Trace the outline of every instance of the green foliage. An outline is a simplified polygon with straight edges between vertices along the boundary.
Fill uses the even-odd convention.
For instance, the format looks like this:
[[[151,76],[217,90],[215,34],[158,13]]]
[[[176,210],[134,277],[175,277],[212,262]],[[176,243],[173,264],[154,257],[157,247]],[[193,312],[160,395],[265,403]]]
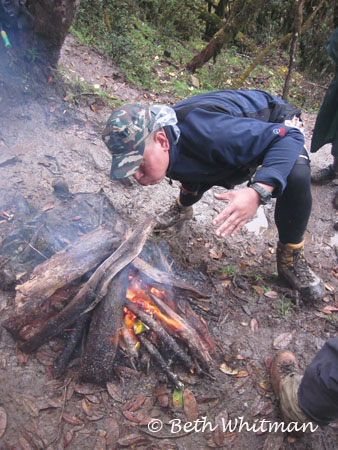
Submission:
[[[238,270],[237,266],[231,265],[225,267],[219,270],[222,275],[225,275],[230,278],[231,277],[232,277],[236,274]]]
[[[207,3],[203,0],[123,0],[82,0],[71,30],[78,40],[88,45],[93,45],[112,58],[113,62],[125,72],[127,80],[143,88],[156,92],[166,93],[174,98],[181,99],[201,92],[232,87],[234,81],[250,64],[261,48],[274,41],[292,29],[294,3],[289,0],[269,0],[263,3],[255,20],[248,21],[245,29],[237,33],[230,46],[221,50],[216,61],[210,61],[194,74],[199,84],[193,81],[185,66],[197,52],[202,50],[206,44],[203,38],[210,15],[207,10]],[[318,108],[324,94],[322,89],[315,92],[311,85],[311,96],[308,95],[309,85],[304,85],[304,79],[297,70],[305,70],[310,67],[312,76],[320,76],[320,85],[324,85],[334,68],[326,54],[326,42],[333,23],[331,18],[333,7],[327,1],[315,24],[300,40],[298,56],[290,87],[289,100],[304,109]],[[242,87],[262,89],[281,95],[283,90],[289,56],[287,47],[274,50],[253,72]],[[219,28],[228,19],[231,9],[236,2],[226,2],[224,13],[212,26]],[[305,4],[304,20],[308,17],[316,4],[315,0],[311,0]],[[250,8],[257,13],[253,3]],[[210,13],[215,17],[215,9]],[[315,32],[317,39],[312,39]]]
[[[281,299],[277,299],[275,302],[275,304],[276,308],[280,315],[285,316],[289,314],[293,311],[293,305],[291,301],[289,300]]]

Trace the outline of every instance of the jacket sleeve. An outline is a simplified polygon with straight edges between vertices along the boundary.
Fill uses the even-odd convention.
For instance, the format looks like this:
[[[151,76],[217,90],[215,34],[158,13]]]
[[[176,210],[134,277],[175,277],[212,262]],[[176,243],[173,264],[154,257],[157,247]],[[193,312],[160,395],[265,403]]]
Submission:
[[[304,145],[304,137],[298,129],[285,126],[283,123],[269,123],[249,118],[228,116],[230,115],[198,110],[188,115],[189,120],[184,123],[181,128],[184,144],[193,153],[195,158],[202,160],[208,165],[219,166],[223,164],[241,168],[249,165],[260,166],[254,178],[254,182],[261,182],[275,187],[274,196],[279,196],[285,188],[287,178]]]

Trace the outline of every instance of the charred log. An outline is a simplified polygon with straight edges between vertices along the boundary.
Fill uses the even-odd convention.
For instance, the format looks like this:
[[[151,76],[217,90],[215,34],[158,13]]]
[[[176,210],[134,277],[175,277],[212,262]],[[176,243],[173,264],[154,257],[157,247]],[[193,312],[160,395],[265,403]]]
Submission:
[[[151,329],[155,332],[156,336],[164,343],[171,352],[172,358],[176,358],[182,361],[187,368],[192,372],[194,368],[194,365],[192,361],[186,353],[182,350],[173,337],[168,334],[163,327],[159,324],[148,314],[142,311],[135,303],[129,302],[126,307],[131,311],[145,324]]]
[[[184,387],[183,382],[179,381],[178,376],[174,373],[172,371],[156,347],[141,333],[138,337],[151,356],[156,362],[167,376],[169,380],[173,382],[177,389],[182,390]]]
[[[112,375],[114,361],[119,342],[120,331],[123,325],[123,313],[122,302],[125,297],[128,282],[129,268],[127,265],[110,283],[107,294],[94,310],[87,339],[87,343],[82,361],[81,378],[87,381],[99,384],[111,379]]]
[[[88,326],[91,318],[91,314],[87,313],[79,318],[74,325],[74,330],[70,332],[66,345],[61,354],[57,360],[54,365],[54,375],[57,377],[61,377],[66,370],[68,364],[71,360],[76,350],[81,344],[84,339],[86,332]]]

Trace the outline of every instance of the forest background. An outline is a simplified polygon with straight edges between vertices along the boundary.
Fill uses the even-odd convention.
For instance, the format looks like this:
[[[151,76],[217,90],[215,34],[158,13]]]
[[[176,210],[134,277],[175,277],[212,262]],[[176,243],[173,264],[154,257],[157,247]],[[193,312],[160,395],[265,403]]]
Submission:
[[[309,111],[314,111],[318,108],[334,71],[334,64],[327,55],[326,46],[330,33],[338,24],[338,2],[318,0],[217,0],[166,0],[127,0],[123,1],[109,0],[82,0],[70,31],[84,44],[93,45],[110,57],[125,72],[127,81],[134,83],[144,89],[173,95],[177,100],[204,91],[233,88],[257,88],[276,93]]]

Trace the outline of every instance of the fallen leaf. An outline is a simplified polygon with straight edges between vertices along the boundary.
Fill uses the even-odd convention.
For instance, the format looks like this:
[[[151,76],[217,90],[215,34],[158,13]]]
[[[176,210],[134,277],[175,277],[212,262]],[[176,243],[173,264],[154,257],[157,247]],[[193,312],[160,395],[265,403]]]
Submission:
[[[216,428],[213,434],[213,439],[217,446],[221,447],[223,445],[226,435],[226,433],[222,430],[224,429],[224,425],[228,422],[228,414],[226,410],[224,410],[217,415],[215,419],[215,424]]]
[[[107,390],[109,394],[113,399],[114,400],[120,403],[122,403],[123,402],[121,390],[120,386],[117,385],[112,382],[107,382],[106,385]]]
[[[5,432],[7,424],[7,415],[4,409],[5,408],[0,407],[0,440]]]
[[[87,383],[82,383],[80,384],[75,384],[74,387],[74,391],[77,393],[84,395],[94,394],[101,391],[103,389],[93,384]]]
[[[222,363],[220,367],[220,370],[224,373],[228,375],[237,375],[239,373],[238,369],[233,369],[226,364],[227,363]]]
[[[150,442],[146,437],[139,435],[135,434],[131,434],[122,438],[117,441],[117,444],[122,447],[134,447],[142,445],[140,444],[145,444]]]
[[[173,403],[175,407],[183,407],[183,392],[181,390],[175,389],[174,388],[173,397]]]
[[[145,396],[144,396],[140,394],[134,397],[126,402],[123,406],[122,409],[124,411],[128,411],[132,412],[138,410],[143,404],[145,400]]]
[[[277,299],[278,297],[278,293],[275,291],[267,291],[269,292],[265,292],[264,295],[266,297],[272,299]]]
[[[96,109],[94,105],[90,105],[90,109],[94,112],[96,112]]]
[[[264,294],[264,290],[263,287],[257,285],[253,285],[252,287],[259,295],[263,295]]]
[[[336,289],[334,287],[327,283],[325,283],[325,287],[328,291],[332,292]]]
[[[62,418],[65,422],[71,425],[77,426],[82,424],[83,423],[79,418],[75,416],[71,416],[70,414],[64,413],[63,412]]]
[[[159,384],[154,388],[153,392],[160,406],[165,408],[169,406],[169,393],[166,384]]]
[[[338,308],[334,306],[330,305],[326,305],[323,309],[319,310],[325,314],[330,315],[332,312],[337,311],[338,311]]]
[[[193,394],[189,389],[185,389],[183,393],[183,403],[184,411],[189,422],[192,422],[198,419],[198,407],[197,402],[194,395]]]
[[[238,372],[236,376],[236,378],[243,378],[249,376],[248,372],[244,370],[242,370]]]
[[[283,333],[276,337],[273,343],[274,348],[279,349],[283,349],[287,347],[291,342],[293,337],[294,332],[290,332],[292,333]]]
[[[270,387],[268,383],[264,381],[260,381],[259,384],[260,387],[264,390],[269,391],[270,389]]]
[[[258,323],[256,319],[254,318],[252,319],[251,319],[250,323],[250,327],[253,332],[255,332],[258,328]]]

